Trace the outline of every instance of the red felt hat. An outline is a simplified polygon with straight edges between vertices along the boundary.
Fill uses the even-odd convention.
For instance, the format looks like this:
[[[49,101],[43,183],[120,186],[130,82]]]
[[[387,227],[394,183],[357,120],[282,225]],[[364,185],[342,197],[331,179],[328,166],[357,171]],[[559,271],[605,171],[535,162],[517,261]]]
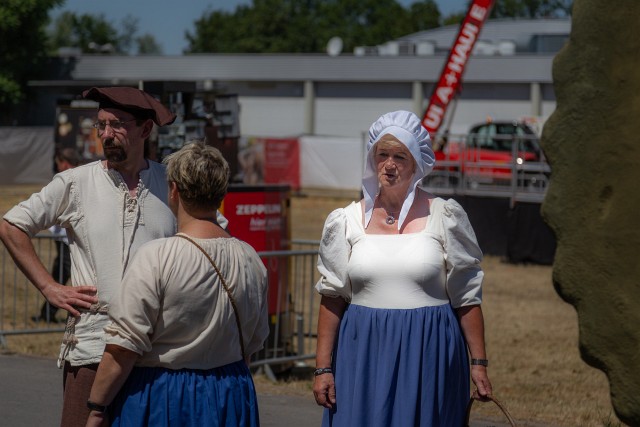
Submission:
[[[128,112],[137,118],[142,119],[148,118],[154,121],[157,125],[162,126],[173,123],[177,116],[149,94],[141,90],[130,87],[106,87],[102,88],[94,87],[87,90],[83,91],[82,96],[87,99],[93,100],[99,102],[99,108],[113,108]]]

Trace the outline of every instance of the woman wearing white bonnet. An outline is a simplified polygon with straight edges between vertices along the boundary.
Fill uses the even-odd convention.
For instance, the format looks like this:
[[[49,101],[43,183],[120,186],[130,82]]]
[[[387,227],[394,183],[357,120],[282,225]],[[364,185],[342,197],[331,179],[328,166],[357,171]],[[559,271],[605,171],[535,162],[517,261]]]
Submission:
[[[367,158],[362,183],[363,199],[330,213],[324,227],[318,264],[321,277],[315,287],[322,296],[318,322],[318,335],[314,395],[318,404],[325,407],[323,426],[463,426],[466,405],[470,396],[470,376],[480,397],[490,395],[492,390],[487,371],[481,298],[483,273],[480,267],[482,254],[466,214],[457,201],[438,198],[417,187],[421,180],[432,171],[435,159],[429,135],[415,114],[405,111],[395,111],[383,115],[370,127]]]

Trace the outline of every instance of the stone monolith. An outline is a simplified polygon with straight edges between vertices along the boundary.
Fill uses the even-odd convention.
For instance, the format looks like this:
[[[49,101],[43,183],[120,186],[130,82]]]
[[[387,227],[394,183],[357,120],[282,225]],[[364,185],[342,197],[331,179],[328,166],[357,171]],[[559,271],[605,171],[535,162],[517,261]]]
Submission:
[[[553,75],[557,107],[543,129],[542,146],[552,166],[552,179],[542,207],[543,216],[556,234],[557,246],[553,269],[554,286],[561,297],[576,307],[579,324],[579,344],[582,357],[587,363],[604,371],[609,381],[612,404],[619,418],[630,425],[640,425],[640,309],[637,305],[640,301],[640,1],[574,0],[570,40],[554,60]]]

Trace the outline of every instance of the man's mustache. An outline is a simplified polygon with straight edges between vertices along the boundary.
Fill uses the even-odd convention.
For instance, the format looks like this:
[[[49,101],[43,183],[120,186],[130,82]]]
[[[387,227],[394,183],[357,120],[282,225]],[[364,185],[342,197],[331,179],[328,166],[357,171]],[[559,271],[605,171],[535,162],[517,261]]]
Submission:
[[[103,146],[106,148],[111,148],[116,146],[115,139],[113,138],[108,138],[103,140]]]

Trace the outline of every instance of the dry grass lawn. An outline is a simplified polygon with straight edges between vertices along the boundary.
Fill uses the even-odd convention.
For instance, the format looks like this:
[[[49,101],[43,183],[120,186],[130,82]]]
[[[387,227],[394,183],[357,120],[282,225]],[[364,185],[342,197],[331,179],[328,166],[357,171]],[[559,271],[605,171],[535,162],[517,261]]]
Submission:
[[[483,308],[485,316],[487,349],[491,364],[489,370],[495,394],[508,408],[514,418],[523,426],[621,426],[610,405],[608,383],[603,373],[586,365],[579,356],[577,318],[574,308],[561,300],[552,287],[550,266],[516,265],[504,262],[496,257],[486,257],[483,263],[486,275]],[[291,199],[291,221],[292,237],[298,239],[319,239],[325,216],[333,209],[346,205],[354,195],[330,196],[318,194],[296,196]],[[56,357],[60,338],[59,332],[34,335],[7,336],[8,351]],[[257,377],[256,382],[260,392],[307,396],[312,400],[310,380],[282,381],[274,385],[263,377]],[[0,187],[0,214],[40,186]],[[497,409],[488,404],[476,404],[472,416],[499,424],[504,421]],[[13,284],[11,278],[4,277],[3,303],[0,307],[5,327],[14,320],[7,318],[7,308],[14,303],[6,300]],[[39,298],[29,285],[30,298]]]

